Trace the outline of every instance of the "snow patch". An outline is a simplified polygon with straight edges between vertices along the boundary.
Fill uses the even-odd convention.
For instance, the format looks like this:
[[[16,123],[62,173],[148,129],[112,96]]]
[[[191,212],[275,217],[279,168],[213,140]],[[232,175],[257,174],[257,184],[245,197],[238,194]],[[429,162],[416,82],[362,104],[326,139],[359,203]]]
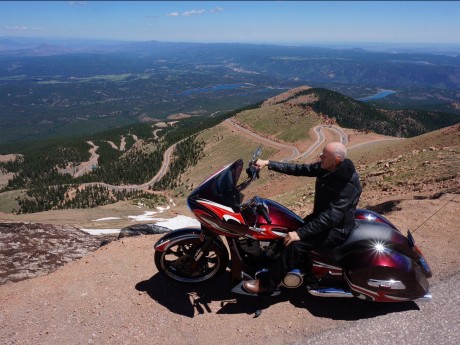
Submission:
[[[200,227],[200,223],[195,219],[187,216],[179,215],[173,218],[157,218],[151,217],[157,212],[150,212],[150,211],[138,216],[129,216],[127,217],[136,221],[152,221],[156,225],[168,228],[174,230],[185,227]],[[82,228],[81,230],[86,232],[92,235],[101,235],[118,234],[122,229],[96,229]]]
[[[114,220],[118,220],[122,218],[119,217],[105,217],[107,218],[102,218],[94,220],[91,220],[96,222],[101,221]]]
[[[129,216],[127,217],[133,221],[152,221],[157,220],[151,216],[157,214],[157,212],[151,211],[145,211],[144,214],[136,216]]]
[[[122,230],[118,229],[92,229],[82,228],[81,230],[91,235],[103,235],[120,234],[118,233]]]
[[[174,230],[179,228],[192,226],[193,227],[200,227],[200,223],[195,219],[190,217],[179,215],[178,216],[155,223],[156,225],[165,227]]]

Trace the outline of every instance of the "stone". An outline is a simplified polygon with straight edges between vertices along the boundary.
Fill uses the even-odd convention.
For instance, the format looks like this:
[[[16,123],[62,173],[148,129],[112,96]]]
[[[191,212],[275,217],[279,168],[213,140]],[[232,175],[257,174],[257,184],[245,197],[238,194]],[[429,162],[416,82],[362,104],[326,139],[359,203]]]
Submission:
[[[171,229],[153,224],[136,224],[121,229],[121,230],[118,237],[119,239],[124,237],[144,235],[161,234],[167,233],[171,231]]]

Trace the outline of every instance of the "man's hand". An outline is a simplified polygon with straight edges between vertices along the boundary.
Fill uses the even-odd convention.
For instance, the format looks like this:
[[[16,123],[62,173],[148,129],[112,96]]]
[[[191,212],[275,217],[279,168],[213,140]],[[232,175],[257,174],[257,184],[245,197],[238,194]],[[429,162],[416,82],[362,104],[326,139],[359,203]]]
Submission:
[[[287,246],[291,243],[295,241],[297,241],[301,240],[299,236],[296,231],[292,231],[287,234],[284,239],[284,245]]]
[[[260,169],[261,169],[268,165],[269,164],[269,160],[264,160],[258,159],[254,164]]]

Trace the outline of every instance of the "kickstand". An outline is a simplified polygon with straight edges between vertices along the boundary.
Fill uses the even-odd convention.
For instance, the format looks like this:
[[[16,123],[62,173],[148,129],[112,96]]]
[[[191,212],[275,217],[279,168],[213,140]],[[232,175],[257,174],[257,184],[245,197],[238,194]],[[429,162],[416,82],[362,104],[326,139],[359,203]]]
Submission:
[[[258,296],[258,298],[256,298],[254,302],[254,306],[256,310],[254,314],[254,318],[256,318],[260,316],[262,312],[262,310],[267,308],[270,304],[269,301],[271,300],[270,297],[271,296]]]

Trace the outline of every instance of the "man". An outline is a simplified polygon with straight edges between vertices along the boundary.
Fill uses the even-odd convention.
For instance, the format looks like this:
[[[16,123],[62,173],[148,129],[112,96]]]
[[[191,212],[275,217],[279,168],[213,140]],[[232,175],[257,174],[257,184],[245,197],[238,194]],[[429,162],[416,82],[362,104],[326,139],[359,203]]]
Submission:
[[[293,269],[300,267],[308,252],[319,247],[334,247],[343,243],[356,225],[355,220],[355,212],[362,190],[359,180],[359,177],[351,160],[347,159],[345,146],[338,142],[333,142],[326,145],[321,153],[319,162],[311,164],[293,164],[276,162],[258,159],[255,164],[261,169],[268,165],[268,169],[290,175],[316,177],[314,206],[313,213],[305,218],[305,224],[295,231],[289,232],[284,239],[285,248],[279,257],[274,262],[265,280],[249,280],[244,282],[243,286],[247,291],[257,294],[269,294],[275,291],[286,274]]]

